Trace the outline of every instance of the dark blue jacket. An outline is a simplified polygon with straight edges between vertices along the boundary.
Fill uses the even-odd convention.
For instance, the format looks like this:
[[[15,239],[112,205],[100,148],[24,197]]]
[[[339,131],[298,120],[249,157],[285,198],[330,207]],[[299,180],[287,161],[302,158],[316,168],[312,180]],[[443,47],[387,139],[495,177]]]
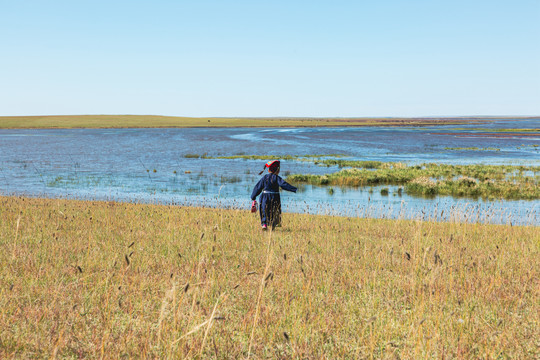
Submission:
[[[255,200],[258,195],[262,193],[270,195],[275,194],[279,195],[279,189],[280,187],[285,190],[293,192],[297,192],[297,188],[289,184],[279,176],[271,173],[263,176],[255,186],[251,195],[251,199]]]

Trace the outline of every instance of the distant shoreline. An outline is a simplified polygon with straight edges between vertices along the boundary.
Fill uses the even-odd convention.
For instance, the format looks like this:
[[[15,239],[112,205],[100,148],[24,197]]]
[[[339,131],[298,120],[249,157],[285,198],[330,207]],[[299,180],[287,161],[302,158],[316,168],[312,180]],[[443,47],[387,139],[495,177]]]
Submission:
[[[536,119],[536,116],[506,116],[500,117],[492,116],[478,117],[442,117],[396,118],[392,117],[384,118],[324,118],[302,117],[258,117],[246,118],[240,117],[236,118],[230,117],[184,117],[145,115],[50,115],[48,116],[0,116],[0,129],[53,129],[102,128],[227,128],[237,127],[270,128],[280,127],[284,128],[299,127],[352,127],[375,126],[421,126],[444,125],[478,124],[495,121],[519,119]]]

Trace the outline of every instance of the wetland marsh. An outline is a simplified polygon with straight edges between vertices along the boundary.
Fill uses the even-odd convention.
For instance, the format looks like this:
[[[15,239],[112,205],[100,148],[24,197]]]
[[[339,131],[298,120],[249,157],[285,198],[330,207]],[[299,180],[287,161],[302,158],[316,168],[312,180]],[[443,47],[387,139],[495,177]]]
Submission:
[[[540,118],[492,121],[480,124],[423,126],[369,127],[238,128],[92,129],[0,129],[0,193],[7,195],[93,199],[219,207],[248,208],[250,192],[264,163],[271,158],[283,159],[281,175],[297,182],[301,190],[296,195],[284,194],[284,211],[291,212],[370,217],[452,219],[457,208],[462,215],[474,208],[475,220],[498,223],[539,224],[538,171],[540,164],[540,136],[536,130],[540,127]],[[463,191],[451,184],[434,192],[433,181],[439,181],[432,173],[418,173],[414,167],[488,167],[494,165],[511,168],[507,174],[507,188],[525,189],[521,185],[526,184],[529,192],[503,191],[487,193],[480,186],[493,190],[491,177],[501,176],[490,173],[482,178],[474,178],[478,189]],[[347,182],[351,179],[331,183],[320,179],[339,178],[339,172],[350,172],[353,167],[364,168],[364,175],[374,175],[383,171],[380,167],[397,167],[391,164],[400,164],[409,174],[408,182],[424,177],[428,180],[409,183],[395,181]],[[471,177],[463,172],[448,179],[464,183],[460,176]]]
[[[538,289],[540,242],[538,206],[539,136],[486,136],[486,130],[459,131],[437,128],[172,129],[128,129],[0,130],[0,196],[0,208],[0,277],[0,358],[342,358],[465,359],[538,358]],[[272,158],[283,158],[282,175],[300,187],[299,194],[283,194],[283,227],[262,233],[257,216],[247,211],[252,188],[265,161]],[[446,194],[433,184],[446,185],[454,181],[476,193]],[[538,127],[538,121],[519,124],[521,128]],[[493,191],[502,183],[510,193]]]

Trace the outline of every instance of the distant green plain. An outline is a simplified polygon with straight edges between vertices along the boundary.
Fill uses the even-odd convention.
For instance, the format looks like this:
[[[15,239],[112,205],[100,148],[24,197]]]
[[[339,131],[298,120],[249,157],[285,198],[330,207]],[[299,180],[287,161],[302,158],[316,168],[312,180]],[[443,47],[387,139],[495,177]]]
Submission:
[[[60,116],[0,116],[0,129],[19,128],[178,128],[201,127],[317,127],[368,126],[425,126],[429,125],[485,123],[487,119],[475,118],[289,118],[269,118],[255,117],[251,118],[199,117],[182,117],[147,115],[64,115]]]

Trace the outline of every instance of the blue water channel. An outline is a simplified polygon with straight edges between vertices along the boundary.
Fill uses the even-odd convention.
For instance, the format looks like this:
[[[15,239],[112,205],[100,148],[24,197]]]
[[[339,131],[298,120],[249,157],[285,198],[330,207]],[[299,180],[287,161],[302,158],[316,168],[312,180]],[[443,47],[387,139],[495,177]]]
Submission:
[[[24,129],[0,130],[0,195],[108,200],[249,209],[249,196],[265,161],[259,160],[199,158],[202,154],[210,157],[236,155],[339,155],[345,159],[403,162],[410,164],[430,162],[458,164],[518,164],[540,166],[540,133],[536,131],[514,133],[497,131],[504,128],[540,129],[540,118],[493,121],[484,124],[448,125],[421,127],[283,128],[205,128],[171,129]],[[282,192],[283,211],[360,217],[423,219],[540,225],[540,201],[489,201],[475,199],[444,197],[426,198],[410,196],[396,186],[388,186],[388,195],[381,195],[381,187],[349,188],[300,185],[298,194]],[[296,160],[282,162],[281,176],[294,173],[322,174],[339,171],[338,167],[322,167],[310,162]],[[481,150],[462,150],[473,147]]]

